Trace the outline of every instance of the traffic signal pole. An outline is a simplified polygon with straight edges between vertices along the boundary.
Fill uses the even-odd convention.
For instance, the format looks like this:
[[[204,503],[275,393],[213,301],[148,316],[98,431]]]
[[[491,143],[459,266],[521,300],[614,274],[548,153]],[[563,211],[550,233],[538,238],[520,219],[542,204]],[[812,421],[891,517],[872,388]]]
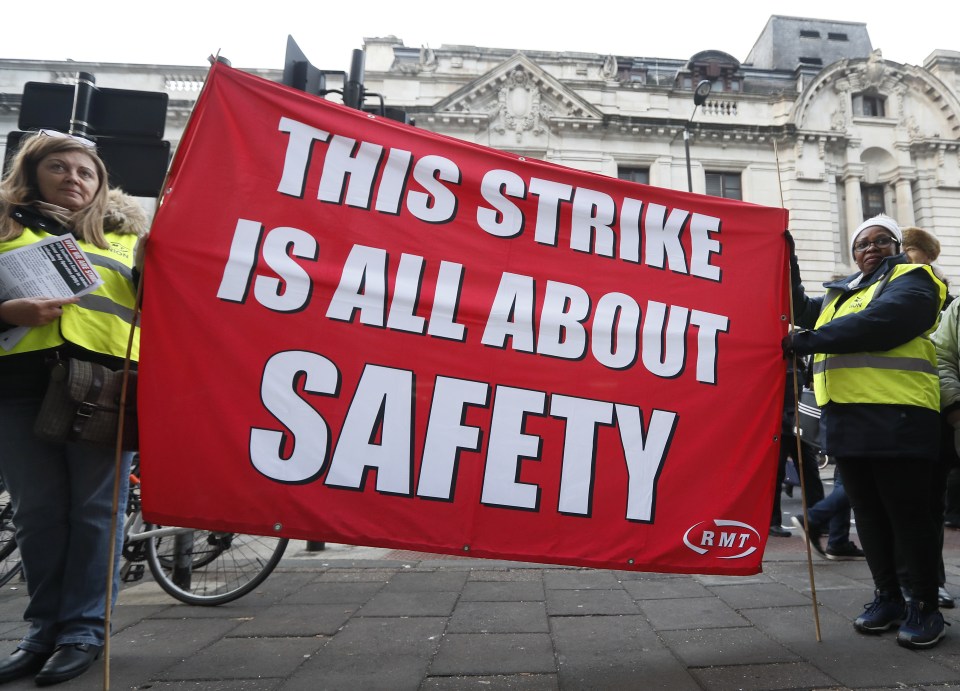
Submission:
[[[92,108],[94,94],[96,90],[94,74],[86,72],[78,72],[71,117],[69,124],[69,134],[87,137],[91,134],[90,116]]]

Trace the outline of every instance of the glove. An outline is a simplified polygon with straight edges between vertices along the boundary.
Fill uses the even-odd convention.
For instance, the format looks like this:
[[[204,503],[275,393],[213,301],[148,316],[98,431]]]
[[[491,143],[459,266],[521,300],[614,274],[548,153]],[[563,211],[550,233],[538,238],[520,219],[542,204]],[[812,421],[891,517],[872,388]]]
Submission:
[[[795,289],[802,285],[802,281],[798,261],[796,254],[795,242],[793,237],[789,230],[785,230],[784,235],[788,247],[788,251],[791,275],[791,284]]]
[[[794,357],[801,357],[809,353],[809,349],[802,346],[803,338],[805,334],[812,333],[807,329],[799,329],[788,332],[781,341],[781,346],[785,360]]]
[[[791,331],[782,338],[781,345],[784,359],[790,359],[796,356],[794,341],[795,332]]]
[[[784,234],[789,250],[791,254],[795,254],[795,241],[792,235],[789,230],[785,230]]]

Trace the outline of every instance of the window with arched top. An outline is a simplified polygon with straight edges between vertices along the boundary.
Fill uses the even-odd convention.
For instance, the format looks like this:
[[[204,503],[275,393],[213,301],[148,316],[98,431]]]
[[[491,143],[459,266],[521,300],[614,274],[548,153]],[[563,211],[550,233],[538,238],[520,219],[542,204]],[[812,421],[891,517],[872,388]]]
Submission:
[[[864,92],[852,95],[853,115],[863,117],[875,117],[882,118],[886,116],[886,97],[876,92]]]
[[[701,80],[711,81],[713,93],[742,91],[742,78],[740,62],[727,53],[715,50],[708,50],[695,54],[679,74],[677,83],[684,89],[694,89]]]

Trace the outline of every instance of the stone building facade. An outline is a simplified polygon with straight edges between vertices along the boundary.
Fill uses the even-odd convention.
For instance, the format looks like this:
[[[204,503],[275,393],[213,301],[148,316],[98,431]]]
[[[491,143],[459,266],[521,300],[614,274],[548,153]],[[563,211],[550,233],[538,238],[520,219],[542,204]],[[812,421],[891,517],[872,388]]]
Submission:
[[[960,286],[960,51],[933,50],[920,67],[887,61],[871,43],[865,23],[772,16],[744,62],[722,51],[705,50],[685,59],[493,49],[473,46],[408,47],[395,36],[364,39],[366,107],[402,108],[415,126],[472,142],[592,172],[675,189],[687,189],[688,175],[684,131],[689,131],[690,170],[693,192],[724,195],[755,203],[787,208],[808,287],[852,270],[848,234],[867,215],[885,211],[904,225],[918,225],[938,235],[944,248],[938,263],[952,281]],[[205,76],[205,68],[147,65],[0,60],[0,139],[16,127],[23,82],[73,80],[79,70],[94,73],[100,86],[166,91],[170,98],[166,138],[176,145]],[[699,108],[693,101],[694,88],[705,79],[713,88]],[[251,70],[267,79],[280,80],[281,70]],[[339,76],[328,77],[327,89],[340,89]]]

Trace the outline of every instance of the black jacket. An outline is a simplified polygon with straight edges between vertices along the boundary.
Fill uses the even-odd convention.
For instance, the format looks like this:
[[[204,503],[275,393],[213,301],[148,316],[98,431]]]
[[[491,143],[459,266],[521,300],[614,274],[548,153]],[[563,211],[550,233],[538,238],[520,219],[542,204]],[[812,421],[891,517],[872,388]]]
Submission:
[[[817,353],[851,353],[889,350],[922,334],[934,326],[939,316],[939,289],[927,272],[918,270],[910,272],[887,284],[863,311],[837,318],[818,329],[796,333],[791,344],[798,355]],[[939,412],[922,407],[890,404],[840,404],[831,402],[824,406],[821,423],[825,433],[825,453],[838,457],[911,458],[937,458],[939,451]],[[792,270],[793,296],[795,320],[798,326],[812,329],[820,313],[824,299],[807,297],[799,279],[799,271],[793,257]],[[903,254],[888,258],[870,275],[851,288],[860,273],[823,285],[829,290],[840,290],[842,302],[881,279],[897,264],[908,263]]]

